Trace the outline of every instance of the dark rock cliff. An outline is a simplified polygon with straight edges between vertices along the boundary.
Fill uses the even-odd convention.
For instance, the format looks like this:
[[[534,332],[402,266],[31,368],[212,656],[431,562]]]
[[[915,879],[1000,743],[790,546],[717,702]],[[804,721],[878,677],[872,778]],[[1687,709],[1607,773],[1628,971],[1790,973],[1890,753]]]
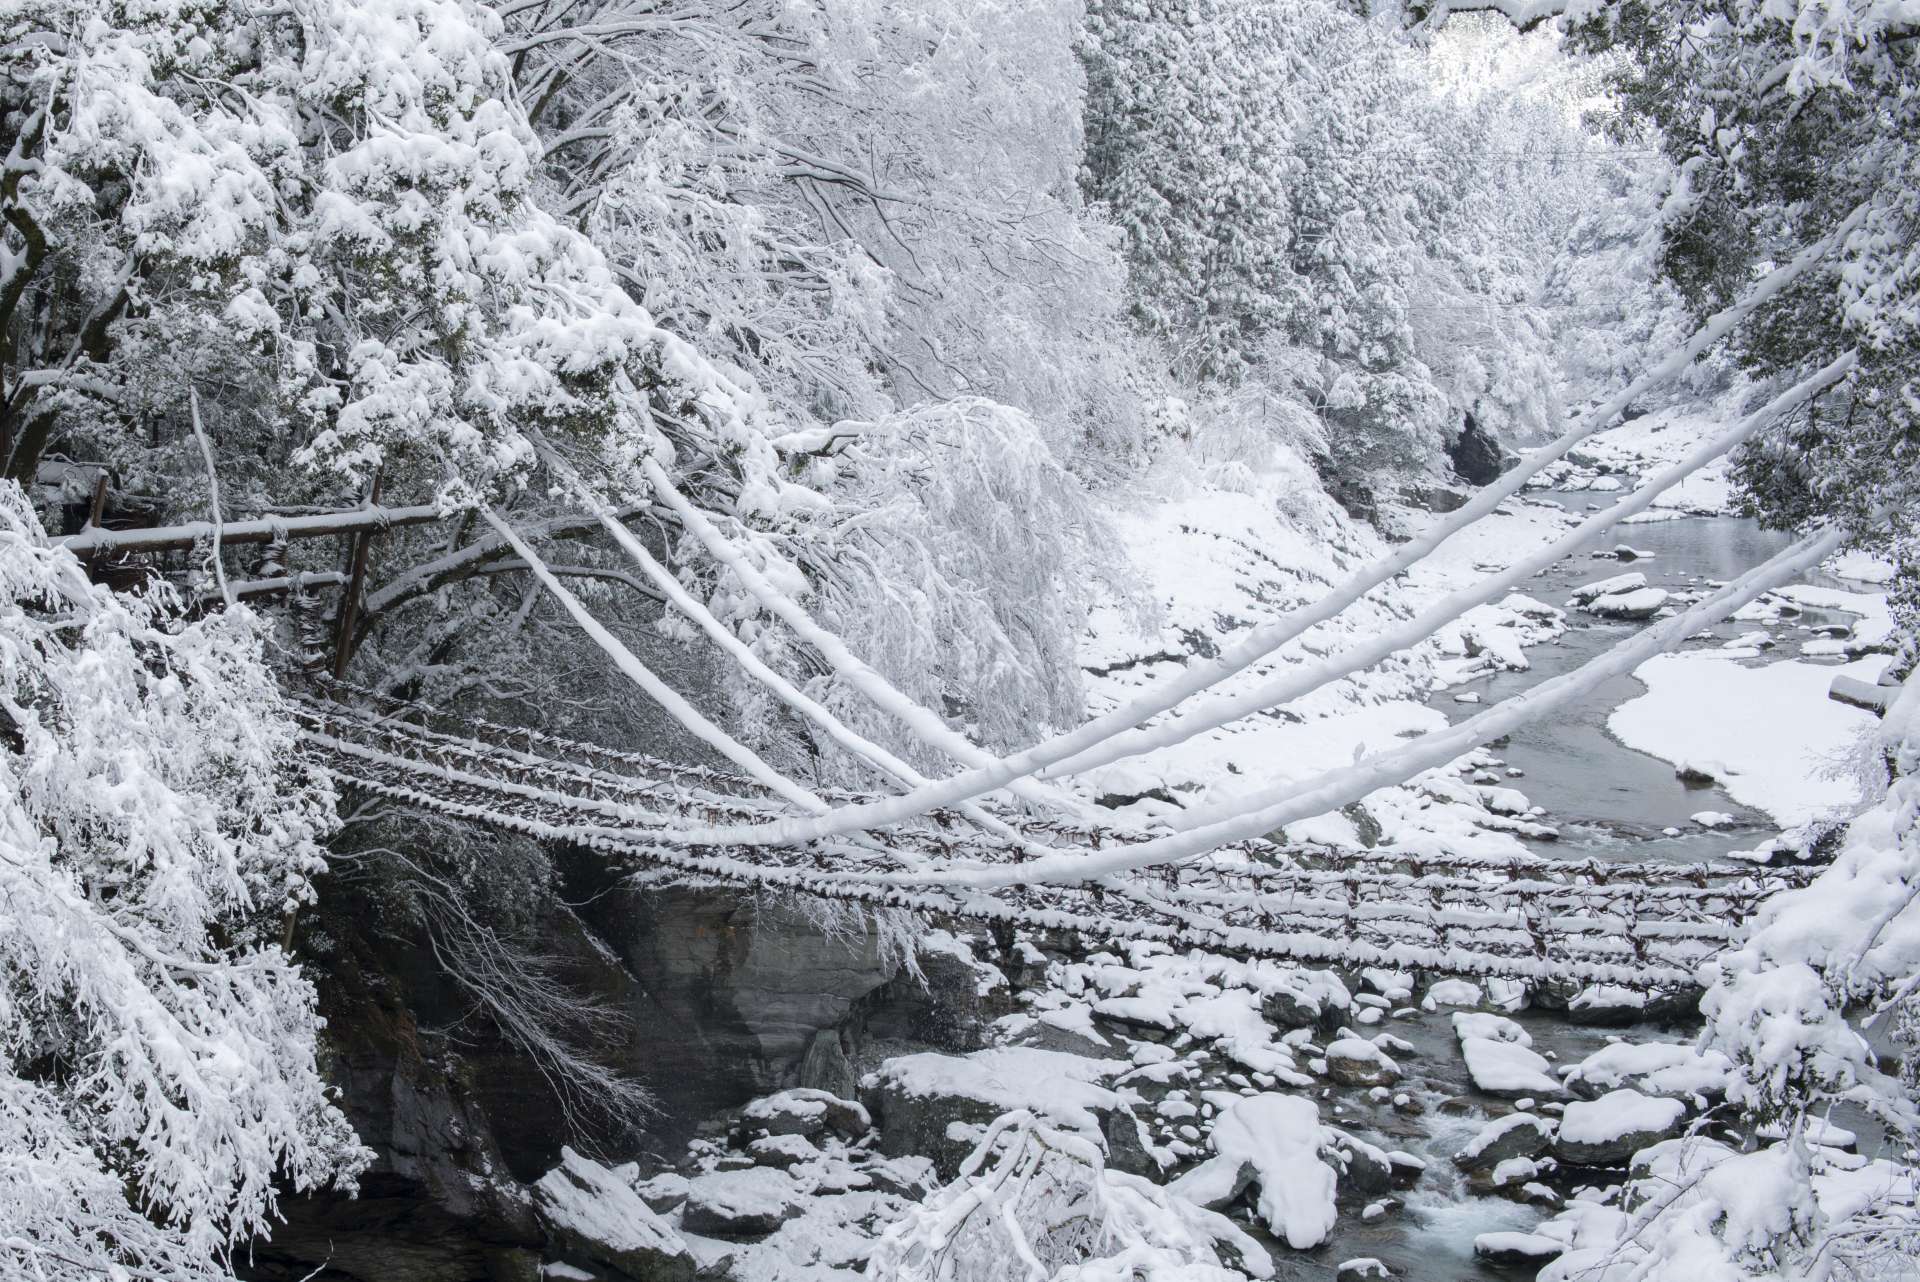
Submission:
[[[240,1263],[242,1276],[269,1282],[315,1275],[338,1282],[494,1282],[537,1277],[542,1236],[525,1186],[557,1163],[564,1143],[613,1161],[656,1162],[681,1151],[702,1123],[759,1095],[798,1084],[853,1094],[853,1058],[869,1024],[883,1038],[933,1032],[938,1004],[881,958],[870,932],[829,929],[788,904],[724,887],[635,886],[583,851],[554,852],[556,878],[543,902],[529,907],[542,948],[565,986],[627,1017],[592,1050],[596,1060],[646,1086],[656,1107],[644,1116],[594,1119],[554,1087],[538,1057],[502,1037],[445,969],[423,926],[395,925],[349,889],[335,892],[303,929],[326,1020],[327,1067],[357,1132],[376,1155],[356,1200],[334,1193],[285,1199],[286,1223]]]

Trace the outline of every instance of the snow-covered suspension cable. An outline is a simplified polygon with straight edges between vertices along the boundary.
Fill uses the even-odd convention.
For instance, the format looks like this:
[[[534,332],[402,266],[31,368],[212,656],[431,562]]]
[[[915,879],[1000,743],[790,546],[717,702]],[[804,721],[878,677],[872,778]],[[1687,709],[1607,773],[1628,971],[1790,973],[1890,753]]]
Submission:
[[[1364,762],[1274,790],[1229,815],[1165,836],[1122,848],[1085,855],[1059,855],[1012,868],[952,873],[952,882],[978,888],[1084,880],[1187,859],[1229,842],[1266,834],[1292,822],[1340,808],[1381,787],[1396,785],[1529,723],[1596,688],[1603,681],[1629,673],[1647,659],[1720,620],[1758,596],[1818,564],[1847,541],[1846,530],[1836,527],[1808,536],[1685,611],[1637,633],[1579,667],[1449,728],[1420,736],[1403,747]]]
[[[1853,369],[1857,355],[1850,351],[1657,473],[1614,506],[1589,516],[1567,535],[1500,572],[1438,600],[1405,623],[1342,652],[1292,668],[1262,685],[1234,694],[1216,697],[1176,720],[1129,731],[1043,771],[1041,777],[1057,777],[1087,771],[1121,759],[1172,746],[1262,710],[1283,705],[1337,679],[1363,669],[1416,644],[1471,609],[1515,589],[1529,577],[1574,552],[1588,540],[1651,506],[1658,496],[1710,462],[1728,453],[1773,419],[1832,386]]]
[[[729,569],[764,608],[775,614],[823,657],[828,666],[885,713],[901,723],[922,742],[960,762],[981,769],[993,767],[997,759],[948,725],[939,715],[915,701],[854,653],[839,636],[818,623],[796,602],[767,578],[674,484],[660,463],[649,455],[641,464],[648,483],[713,557]],[[1007,785],[1024,799],[1078,816],[1080,805],[1051,789],[1023,780],[1026,772],[1016,772],[1000,782],[954,796],[951,805]],[[913,788],[905,797],[916,797],[941,784],[929,783]],[[853,821],[837,830],[843,832],[873,825]],[[904,813],[916,815],[935,806],[913,806]]]
[[[928,779],[884,747],[861,735],[774,670],[679,582],[592,491],[566,461],[548,449],[543,451],[547,463],[615,541],[669,600],[743,669],[796,712],[814,722],[840,746],[898,784],[911,788],[926,785]],[[1024,844],[1025,838],[1004,822],[969,804],[959,808],[971,822],[1003,839]]]
[[[713,723],[661,679],[596,619],[504,519],[483,505],[481,515],[528,566],[579,627],[614,661],[621,671],[678,722],[755,779],[806,810],[819,814],[829,810],[824,801],[776,770]]]
[[[1393,752],[1252,798],[1243,809],[1199,827],[1104,851],[1063,853],[1027,863],[996,868],[956,869],[899,883],[990,889],[1013,885],[1077,882],[1144,867],[1177,862],[1232,842],[1261,837],[1288,823],[1338,809],[1381,787],[1395,785],[1526,724],[1663,651],[1822,560],[1845,542],[1846,532],[1837,528],[1808,536],[1684,612],[1621,641],[1604,654],[1462,723],[1423,735]],[[791,819],[757,825],[683,830],[671,838],[688,844],[783,845],[804,843],[819,820]],[[871,805],[840,808],[835,817],[878,809]]]
[[[843,808],[816,819],[789,821],[779,837],[734,835],[738,840],[800,842],[866,828],[878,828],[1003,787],[1019,787],[1019,781],[1142,724],[1256,663],[1311,627],[1339,615],[1366,594],[1435,550],[1441,543],[1484,516],[1542,469],[1608,422],[1636,398],[1680,372],[1760,306],[1774,298],[1819,261],[1864,218],[1864,209],[1855,211],[1830,234],[1760,280],[1742,297],[1711,318],[1685,343],[1549,446],[1544,447],[1433,529],[1356,574],[1316,602],[1254,628],[1242,640],[1216,658],[1183,670],[1125,705],[1034,746],[897,796]],[[664,500],[680,514],[711,552],[732,565],[746,561],[671,485],[663,469],[650,458],[642,463]],[[969,744],[975,761],[987,754]],[[779,600],[778,590],[752,573]],[[911,707],[938,723],[932,712]]]

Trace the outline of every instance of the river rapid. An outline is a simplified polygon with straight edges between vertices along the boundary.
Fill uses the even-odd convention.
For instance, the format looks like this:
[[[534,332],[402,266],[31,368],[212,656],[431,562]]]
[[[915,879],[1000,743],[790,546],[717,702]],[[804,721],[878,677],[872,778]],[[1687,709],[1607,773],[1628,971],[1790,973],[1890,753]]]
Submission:
[[[1500,1268],[1475,1259],[1472,1241],[1483,1232],[1530,1229],[1552,1209],[1475,1192],[1450,1159],[1486,1122],[1513,1110],[1473,1090],[1446,1011],[1405,1013],[1382,1027],[1416,1047],[1402,1062],[1422,1111],[1413,1117],[1356,1096],[1323,1102],[1329,1121],[1367,1131],[1427,1161],[1427,1172],[1398,1211],[1369,1220],[1345,1213],[1327,1246],[1309,1257],[1280,1253],[1276,1258],[1282,1278],[1329,1278],[1343,1260],[1377,1257],[1399,1277],[1427,1282],[1532,1277],[1532,1268]],[[1523,773],[1509,781],[1545,812],[1536,817],[1558,830],[1558,840],[1533,843],[1538,853],[1559,858],[1696,861],[1754,848],[1780,829],[1768,816],[1738,803],[1718,786],[1682,783],[1672,764],[1623,745],[1606,727],[1613,710],[1648,689],[1632,676],[1613,679],[1561,712],[1493,746],[1506,765]],[[1732,579],[1778,552],[1791,538],[1742,517],[1684,517],[1619,526],[1536,577],[1526,594],[1563,608],[1573,587],[1631,571],[1643,573],[1649,586],[1681,592]],[[1434,693],[1430,705],[1456,721],[1581,665],[1641,626],[1570,610],[1564,636],[1528,650],[1529,671],[1500,673]],[[1573,1063],[1612,1041],[1689,1040],[1694,1023],[1603,1028],[1578,1026],[1557,1012],[1534,1009],[1512,1013],[1533,1038],[1533,1048],[1558,1063]],[[1809,609],[1788,622],[1772,626],[1777,647],[1751,663],[1813,658],[1800,649],[1824,625],[1849,623],[1854,616]],[[1582,516],[1613,499],[1603,493],[1547,491],[1528,496]],[[1754,629],[1754,623],[1729,620],[1687,645],[1712,648]],[[1815,573],[1805,583],[1856,592],[1877,590],[1874,586]],[[1731,814],[1734,823],[1710,830],[1690,820],[1707,809]],[[1648,555],[1628,563],[1602,556],[1622,543]],[[1456,694],[1478,692],[1480,704],[1462,704]]]

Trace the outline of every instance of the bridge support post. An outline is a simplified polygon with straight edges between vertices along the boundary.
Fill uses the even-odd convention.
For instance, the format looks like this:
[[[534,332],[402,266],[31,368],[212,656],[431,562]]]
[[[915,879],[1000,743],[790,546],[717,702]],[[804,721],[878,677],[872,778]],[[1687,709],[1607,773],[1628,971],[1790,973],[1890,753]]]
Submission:
[[[353,652],[353,641],[375,530],[367,529],[355,533],[349,560],[348,581],[339,605],[332,669],[332,676],[336,681],[343,680]],[[369,508],[379,506],[382,477],[377,471],[371,482],[367,502]]]

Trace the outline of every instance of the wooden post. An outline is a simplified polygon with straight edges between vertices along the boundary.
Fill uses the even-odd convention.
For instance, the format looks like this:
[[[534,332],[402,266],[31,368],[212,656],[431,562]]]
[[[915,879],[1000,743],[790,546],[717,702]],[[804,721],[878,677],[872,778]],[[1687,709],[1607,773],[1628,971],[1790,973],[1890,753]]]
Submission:
[[[100,528],[104,515],[104,510],[109,488],[109,471],[103,466],[97,475],[90,501],[87,521],[81,532]],[[86,558],[87,575],[91,579],[96,577],[99,558],[97,553]]]
[[[335,681],[343,680],[352,652],[352,641],[364,588],[374,530],[370,529],[356,533],[351,557],[347,585],[340,603],[332,674]],[[367,506],[378,506],[381,489],[381,475],[376,473],[371,483]]]

